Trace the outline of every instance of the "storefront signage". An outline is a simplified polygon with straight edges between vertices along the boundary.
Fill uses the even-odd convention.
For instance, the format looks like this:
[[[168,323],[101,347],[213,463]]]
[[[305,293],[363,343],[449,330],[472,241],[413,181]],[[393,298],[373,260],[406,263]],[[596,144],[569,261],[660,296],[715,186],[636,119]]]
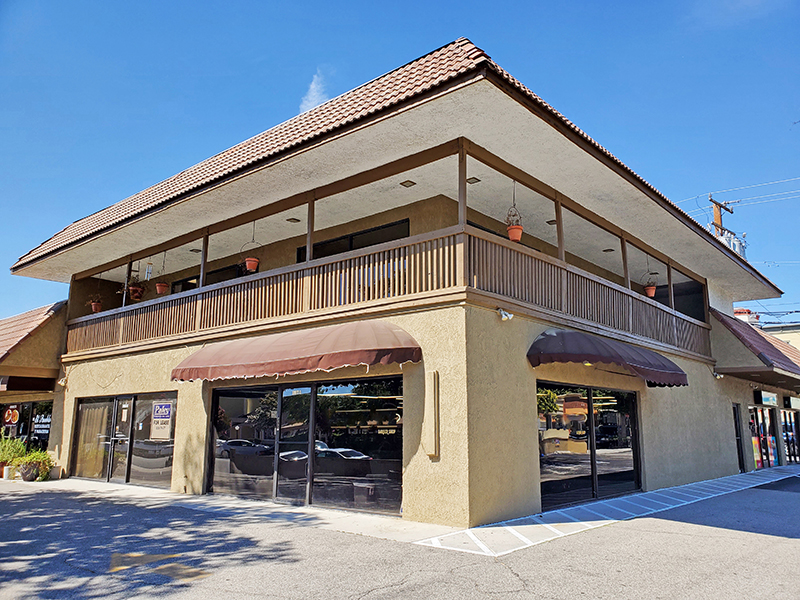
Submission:
[[[789,409],[800,410],[800,398],[796,397],[784,397],[784,408]]]
[[[154,403],[153,407],[151,431],[150,435],[151,439],[159,439],[166,440],[170,439],[171,427],[172,403]]]
[[[33,432],[38,436],[45,438],[45,439],[49,437],[52,415],[38,414],[34,416],[33,428]]]
[[[20,418],[19,405],[8,405],[3,412],[3,426],[12,426],[18,423]]]
[[[778,399],[776,394],[768,392],[762,391],[761,394],[762,400],[762,404],[772,406],[778,406]]]

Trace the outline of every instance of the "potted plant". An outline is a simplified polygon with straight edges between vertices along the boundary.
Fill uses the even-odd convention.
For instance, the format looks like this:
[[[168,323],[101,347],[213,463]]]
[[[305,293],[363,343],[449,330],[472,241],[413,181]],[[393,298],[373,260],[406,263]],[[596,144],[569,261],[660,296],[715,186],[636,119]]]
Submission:
[[[516,207],[516,200],[515,195],[516,185],[516,181],[514,181],[514,187],[512,205],[508,211],[506,219],[507,228],[507,232],[510,240],[514,242],[520,242],[522,237],[523,229],[521,222],[521,215]]]
[[[128,294],[131,300],[137,301],[141,300],[145,293],[147,288],[145,282],[142,282],[137,275],[132,275],[129,279],[127,285]]]
[[[54,466],[53,460],[47,452],[43,450],[38,450],[16,459],[11,463],[18,468],[20,475],[24,481],[32,481],[36,480],[43,481],[49,478],[50,471]]]
[[[14,460],[23,457],[26,452],[25,443],[19,439],[2,436],[0,439],[0,472],[2,472],[3,468],[10,465]]]
[[[168,291],[169,289],[169,283],[162,281],[157,281],[155,284],[156,291],[158,295],[162,295]]]
[[[657,281],[653,278],[648,278],[644,285],[644,291],[647,297],[652,298],[655,296],[657,285]]]
[[[249,272],[255,272],[258,268],[260,261],[257,257],[247,257],[244,259],[245,269]]]
[[[91,306],[92,312],[97,313],[102,311],[102,295],[98,293],[93,293],[95,294],[90,294],[85,306]]]

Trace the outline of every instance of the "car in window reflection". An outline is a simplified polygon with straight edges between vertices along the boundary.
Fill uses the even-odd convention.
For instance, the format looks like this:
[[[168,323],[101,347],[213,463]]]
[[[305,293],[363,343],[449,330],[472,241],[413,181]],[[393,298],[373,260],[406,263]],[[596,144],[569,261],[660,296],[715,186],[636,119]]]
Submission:
[[[602,425],[596,428],[596,447],[608,449],[620,447],[619,428],[614,425]]]
[[[229,458],[233,455],[266,455],[271,453],[271,447],[261,444],[256,444],[246,439],[240,439],[222,440],[218,439],[216,443],[216,456],[222,458]]]
[[[315,454],[315,469],[317,472],[350,477],[363,477],[372,472],[371,463],[372,457],[366,455],[359,451],[347,448],[328,448],[330,449],[317,451]]]
[[[279,453],[280,460],[292,462],[299,461],[306,459],[308,455],[304,452],[297,450],[292,451],[287,451]]]

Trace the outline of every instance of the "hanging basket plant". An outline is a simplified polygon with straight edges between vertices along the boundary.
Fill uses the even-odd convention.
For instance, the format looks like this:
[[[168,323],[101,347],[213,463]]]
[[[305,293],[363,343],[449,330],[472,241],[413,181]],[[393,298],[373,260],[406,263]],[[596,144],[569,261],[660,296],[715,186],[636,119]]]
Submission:
[[[521,215],[516,207],[515,191],[516,189],[516,180],[514,184],[512,200],[512,205],[509,209],[506,217],[507,231],[510,240],[514,242],[520,242],[522,237],[523,229]]]
[[[127,285],[128,296],[131,300],[140,301],[143,297],[147,290],[147,286],[146,283],[141,281],[137,275],[132,275],[129,279]]]
[[[245,269],[249,273],[257,272],[260,261],[260,259],[252,255],[256,249],[260,248],[261,244],[255,241],[255,220],[253,223],[253,232],[251,241],[249,241],[242,245],[240,252],[240,256]],[[245,250],[248,246],[252,246],[246,254]]]
[[[161,281],[159,281],[155,283],[155,285],[156,291],[158,295],[162,295],[168,291],[169,289],[169,283]]]
[[[90,295],[86,302],[86,306],[90,306],[93,313],[97,313],[102,311],[102,303],[103,297],[98,293],[90,294]]]

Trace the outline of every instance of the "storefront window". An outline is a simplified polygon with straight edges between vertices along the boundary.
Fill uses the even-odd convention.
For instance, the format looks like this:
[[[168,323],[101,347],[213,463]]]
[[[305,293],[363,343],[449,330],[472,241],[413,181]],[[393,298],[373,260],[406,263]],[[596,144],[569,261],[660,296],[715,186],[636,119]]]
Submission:
[[[278,386],[254,386],[238,388],[220,388],[214,393],[213,449],[210,489],[215,492],[285,500],[297,503],[302,502],[398,514],[402,497],[402,377],[316,383],[300,387]],[[309,438],[312,427],[315,435],[312,443]],[[278,476],[276,481],[273,476],[276,464]],[[309,466],[309,455],[312,451],[314,456]]]
[[[637,441],[636,400],[635,393],[575,387],[557,384],[540,384],[537,394],[539,414],[539,446],[542,505],[543,510],[593,499],[613,496],[634,491],[640,488]]]
[[[4,404],[0,405],[0,418],[2,418],[2,434],[6,437],[20,439],[25,442],[29,450],[46,450],[49,442],[51,417],[53,402],[35,402]]]
[[[113,481],[123,483],[128,482],[169,488],[171,483],[177,403],[177,394],[173,392],[104,398],[84,399],[79,401],[73,450],[73,461],[72,472],[74,476]]]
[[[800,447],[798,444],[798,434],[800,434],[800,427],[798,423],[798,412],[790,410],[781,410],[783,434],[788,463],[800,463]]]

